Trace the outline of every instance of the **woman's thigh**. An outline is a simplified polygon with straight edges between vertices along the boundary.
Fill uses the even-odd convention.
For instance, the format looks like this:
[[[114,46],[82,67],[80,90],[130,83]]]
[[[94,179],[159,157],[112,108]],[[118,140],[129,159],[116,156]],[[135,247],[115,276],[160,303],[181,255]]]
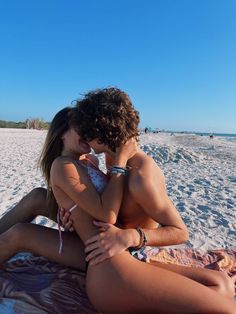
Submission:
[[[87,291],[90,299],[96,309],[104,313],[175,313],[212,313],[236,313],[236,306],[234,302],[222,296],[216,292],[194,281],[179,274],[151,265],[136,260],[125,252],[94,266],[89,266],[87,276]]]
[[[189,278],[214,290],[218,292],[227,297],[233,298],[235,294],[235,287],[234,280],[230,278],[227,274],[219,271],[203,268],[171,264],[167,264],[159,262],[155,262],[151,264],[153,265],[174,272]]]

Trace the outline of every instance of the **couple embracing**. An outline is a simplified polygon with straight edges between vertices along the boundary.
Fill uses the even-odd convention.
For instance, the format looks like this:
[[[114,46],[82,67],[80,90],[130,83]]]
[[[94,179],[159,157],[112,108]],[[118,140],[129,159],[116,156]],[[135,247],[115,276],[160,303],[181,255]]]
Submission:
[[[39,188],[32,191],[9,213],[3,218],[6,228],[18,223],[1,235],[14,238],[14,233],[21,236],[21,246],[17,242],[1,257],[2,261],[21,250],[33,252],[65,265],[86,271],[86,288],[90,301],[99,312],[106,313],[236,313],[236,306],[232,299],[234,292],[233,281],[223,273],[211,270],[164,264],[151,265],[145,262],[145,246],[164,246],[182,243],[188,239],[188,231],[177,210],[167,194],[164,175],[153,159],[146,155],[137,145],[139,116],[127,94],[117,88],[108,88],[90,92],[76,102],[76,106],[64,108],[56,114],[50,126],[41,157],[41,167],[47,183],[47,191]],[[37,215],[44,215],[64,224],[71,232],[60,232],[59,242],[57,230],[26,223]],[[95,156],[90,154],[91,147],[96,153],[105,153],[107,173],[105,174],[99,170],[98,161]],[[24,237],[29,241],[23,241]]]

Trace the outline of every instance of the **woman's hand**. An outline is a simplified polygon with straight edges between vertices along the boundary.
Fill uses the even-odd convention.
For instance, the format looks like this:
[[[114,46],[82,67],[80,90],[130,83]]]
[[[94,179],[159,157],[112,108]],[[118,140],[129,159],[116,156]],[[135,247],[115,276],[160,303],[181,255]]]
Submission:
[[[123,144],[122,144],[116,149],[115,164],[118,165],[122,166],[126,166],[127,161],[135,155],[138,149],[138,147],[137,142],[135,138],[132,138],[128,140]]]
[[[64,209],[65,208],[60,208],[60,212],[59,214],[60,218],[63,228],[67,231],[73,232],[74,231],[73,224],[72,220],[70,219],[71,213],[71,212]]]
[[[129,229],[120,229],[115,226],[114,225],[102,222],[94,221],[94,224],[99,227],[100,233],[92,237],[85,242],[85,253],[87,254],[86,261],[93,265],[97,264],[105,260],[126,250],[130,245],[130,240]]]

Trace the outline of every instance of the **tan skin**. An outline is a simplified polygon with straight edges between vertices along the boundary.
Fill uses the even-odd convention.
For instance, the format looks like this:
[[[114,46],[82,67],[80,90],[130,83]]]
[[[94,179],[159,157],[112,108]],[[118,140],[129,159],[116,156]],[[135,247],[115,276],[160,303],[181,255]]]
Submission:
[[[87,288],[88,294],[92,302],[97,309],[106,313],[157,313],[179,313],[235,313],[235,304],[225,297],[198,283],[184,276],[174,273],[172,269],[167,270],[162,267],[155,267],[136,260],[127,252],[123,252],[96,265],[89,265],[87,277]],[[76,203],[79,203],[78,209],[72,212],[71,218],[73,221],[75,230],[80,236],[84,243],[98,233],[98,229],[93,225],[90,215],[95,212],[86,194],[83,194],[85,186],[94,194],[93,190],[82,173],[80,168],[76,166],[72,160],[74,156],[70,155],[67,150],[63,157],[58,159],[52,167],[52,178],[54,191],[59,204],[65,208],[69,208]],[[95,219],[101,219],[100,213],[95,213]],[[75,261],[78,268],[79,259]],[[96,207],[100,204],[94,204]]]
[[[61,183],[69,193],[74,191],[75,202],[79,204],[83,207],[85,202],[88,213],[94,215],[95,218],[103,220],[112,223],[116,220],[123,194],[123,186],[124,176],[118,174],[112,177],[101,195],[98,194],[88,177],[83,162],[76,163],[80,156],[90,151],[90,146],[81,141],[74,129],[71,129],[64,134],[63,138],[65,146],[63,150],[62,155],[53,162],[52,169],[56,168],[52,181],[56,179],[59,181],[64,178]],[[74,253],[70,256],[76,256],[71,262],[69,252],[61,255],[56,251],[58,247],[55,243],[55,237],[52,230],[46,230],[49,228],[43,228],[50,238],[52,236],[52,242],[35,242],[35,237],[30,237],[30,242],[26,236],[27,241],[22,240],[24,236],[23,227],[27,228],[25,234],[30,234],[34,230],[38,233],[40,230],[39,226],[34,226],[19,224],[22,222],[26,222],[33,218],[36,212],[32,212],[30,202],[33,199],[34,206],[38,204],[39,208],[37,214],[45,215],[46,213],[42,206],[46,203],[45,196],[45,191],[39,188],[30,195],[30,200],[27,197],[21,201],[19,205],[1,219],[1,227],[3,228],[12,223],[16,223],[13,227],[3,233],[0,240],[1,252],[0,262],[3,262],[13,255],[17,252],[24,250],[37,254],[41,254],[49,258],[54,261],[57,261],[69,266],[73,266],[81,269],[85,269],[85,259],[83,249],[76,255]],[[134,140],[130,140],[129,145],[125,144],[117,151],[115,160],[118,165],[122,166],[126,165],[127,159],[131,157],[136,150],[137,145]],[[64,237],[67,243],[71,241],[78,243],[77,246],[82,247],[81,240],[76,236],[65,232]],[[66,208],[69,204],[73,205],[71,199],[67,197],[67,203],[62,206]],[[64,176],[68,169],[71,171],[70,176]],[[61,191],[61,187],[54,186],[55,190]],[[74,189],[68,190],[66,186],[73,186]],[[25,207],[28,209],[23,211],[23,214],[19,211]],[[57,178],[57,172],[61,175]],[[70,249],[75,250],[69,245]],[[81,261],[78,265],[78,260]]]
[[[117,219],[116,225],[122,227],[121,230],[113,228],[109,225],[98,223],[95,225],[108,229],[113,229],[111,234],[107,232],[91,238],[86,243],[87,247],[85,252],[94,251],[88,255],[87,260],[93,259],[92,263],[96,263],[101,261],[107,257],[110,257],[130,247],[136,247],[139,243],[140,237],[135,228],[139,226],[143,228],[145,232],[148,241],[147,245],[160,246],[177,244],[185,242],[188,238],[188,231],[181,217],[167,194],[164,176],[161,170],[152,159],[146,155],[143,151],[139,149],[133,158],[129,160],[128,165],[133,169],[129,172],[129,176],[125,184],[124,195]],[[114,154],[106,146],[92,142],[89,143],[94,150],[99,153],[105,151],[107,154],[108,164],[114,164],[112,157]],[[67,223],[69,216],[67,212],[62,220],[69,230],[72,225]],[[104,245],[101,246],[99,239],[102,237]],[[162,228],[157,228],[157,222],[162,225]],[[103,249],[106,244],[107,250]],[[62,217],[64,213],[62,210]],[[101,254],[103,250],[104,254]]]
[[[125,251],[110,258],[96,265],[89,264],[86,279],[86,286],[89,297],[96,309],[104,313],[196,313],[232,313],[236,312],[236,306],[232,301],[208,288],[186,277],[165,269],[146,264],[136,260]],[[71,167],[67,167],[64,172],[59,172],[64,162],[59,160],[58,164],[55,163],[51,170],[52,185],[55,195],[60,205],[65,208],[79,201],[84,205],[82,209],[79,205],[77,210],[73,211],[71,217],[74,228],[84,243],[98,232],[97,228],[92,224],[91,212],[89,212],[90,206],[86,204],[86,198],[82,202],[78,195],[80,188],[81,181],[79,172],[77,177],[75,171]],[[75,181],[71,185],[69,178],[73,177]]]
[[[135,229],[138,226],[143,227],[148,241],[146,244],[156,246],[163,246],[177,244],[185,242],[188,238],[188,231],[181,217],[167,194],[164,176],[162,172],[155,162],[140,149],[139,149],[133,158],[130,159],[128,163],[132,170],[129,172],[129,176],[125,186],[123,199],[117,221],[117,226],[122,226],[126,235],[122,237],[121,241],[126,243],[125,249],[129,247],[136,247],[139,243],[139,235]],[[87,251],[93,250],[100,243],[95,244],[96,239],[98,240],[101,235],[86,242],[87,245],[93,243],[87,247]],[[103,233],[102,236],[104,241],[109,236],[110,247],[114,249],[115,241],[111,241],[111,236]],[[97,146],[90,142],[91,147],[98,152],[106,148],[102,147],[99,150]],[[101,257],[92,259],[94,263],[101,261]],[[107,148],[108,157],[113,153]],[[161,224],[162,228],[157,228],[157,223]],[[96,254],[96,250],[92,255]]]
[[[144,229],[148,240],[148,245],[164,245],[178,243],[178,237],[184,236],[186,228],[175,207],[167,195],[165,185],[164,177],[159,167],[155,164],[153,160],[145,154],[139,149],[133,158],[128,161],[128,164],[132,169],[124,190],[124,195],[120,211],[118,217],[118,223],[123,229],[117,228],[110,224],[98,222],[96,224],[100,229],[101,233],[91,237],[85,242],[86,246],[85,252],[93,251],[87,255],[86,260],[91,264],[96,264],[104,260],[122,252],[128,247],[137,246],[140,237],[134,228],[141,225]],[[218,272],[173,265],[158,264],[158,266],[178,273],[194,280],[222,293],[231,297],[234,295],[233,281],[227,275]],[[112,155],[115,155],[108,148],[93,142],[89,143],[96,152],[106,151],[109,158],[108,164],[112,162]],[[156,221],[161,222],[162,228],[156,228]],[[69,213],[63,222],[66,223],[68,218]],[[71,228],[71,223],[67,225]]]

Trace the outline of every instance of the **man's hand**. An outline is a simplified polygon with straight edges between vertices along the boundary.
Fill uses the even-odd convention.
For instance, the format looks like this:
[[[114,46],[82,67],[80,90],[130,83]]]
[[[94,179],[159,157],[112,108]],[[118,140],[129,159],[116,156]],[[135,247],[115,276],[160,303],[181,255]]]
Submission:
[[[74,231],[72,219],[71,221],[70,218],[71,212],[67,211],[64,208],[60,208],[60,218],[63,228],[67,231],[73,232]]]
[[[105,260],[126,250],[130,246],[130,242],[129,229],[120,229],[115,226],[114,225],[102,222],[94,221],[94,224],[99,227],[100,233],[92,237],[85,242],[85,253],[87,254],[86,261],[93,265],[97,264]]]

